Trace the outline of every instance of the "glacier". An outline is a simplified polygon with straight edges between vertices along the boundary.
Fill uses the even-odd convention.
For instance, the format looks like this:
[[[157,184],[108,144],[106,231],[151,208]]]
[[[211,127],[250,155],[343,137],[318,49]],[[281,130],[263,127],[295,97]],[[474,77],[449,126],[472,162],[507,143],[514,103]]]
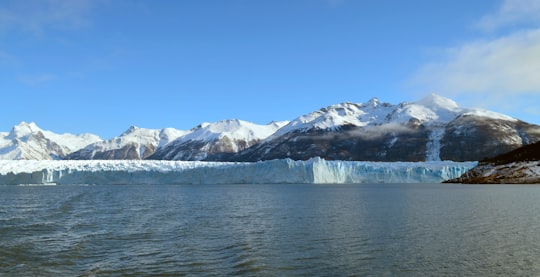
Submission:
[[[288,184],[295,183],[318,184],[388,183],[436,183],[459,177],[468,170],[476,166],[478,162],[455,162],[449,161],[427,162],[381,162],[335,161],[325,160],[317,157],[306,161],[296,161],[289,159],[273,160],[254,162],[212,162],[190,161],[133,160],[22,160],[0,161],[0,185],[49,184],[94,184],[98,185],[143,184]]]

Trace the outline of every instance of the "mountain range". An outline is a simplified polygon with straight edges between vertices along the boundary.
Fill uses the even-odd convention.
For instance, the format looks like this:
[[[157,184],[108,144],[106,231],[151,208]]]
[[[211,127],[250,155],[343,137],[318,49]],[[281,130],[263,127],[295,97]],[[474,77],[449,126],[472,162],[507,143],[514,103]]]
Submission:
[[[522,146],[540,141],[540,126],[524,122],[506,115],[481,109],[462,108],[453,100],[432,94],[418,101],[395,104],[386,103],[374,98],[365,103],[351,103],[347,102],[329,106],[288,121],[273,122],[263,125],[237,119],[201,124],[189,130],[180,130],[169,128],[159,130],[140,128],[133,126],[117,137],[105,140],[91,134],[58,134],[40,129],[35,123],[22,123],[14,127],[10,132],[0,133],[0,159],[142,159],[220,161],[253,161],[290,158],[296,160],[306,160],[316,156],[329,160],[400,161],[435,161],[442,160],[465,161],[477,161],[513,150]]]

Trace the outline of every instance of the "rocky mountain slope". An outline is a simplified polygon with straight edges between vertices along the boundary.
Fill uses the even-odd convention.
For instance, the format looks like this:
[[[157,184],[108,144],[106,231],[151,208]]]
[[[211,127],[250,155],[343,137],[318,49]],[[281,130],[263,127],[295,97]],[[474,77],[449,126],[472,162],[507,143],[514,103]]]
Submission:
[[[464,174],[460,177],[446,182],[451,183],[491,184],[540,184],[540,142],[528,145],[501,155],[481,161],[478,165]]]
[[[158,149],[149,159],[168,160],[192,160],[225,161],[229,160],[232,155],[240,151],[245,150],[271,135],[289,122],[272,122],[266,125],[260,125],[245,121],[236,119],[234,120],[226,120],[213,123],[204,123],[192,129],[185,135]]]
[[[0,160],[49,160],[60,159],[73,152],[94,142],[102,140],[98,136],[90,134],[72,135],[74,134],[57,134],[49,131],[43,130],[34,123],[29,123],[23,122],[18,125],[14,126],[10,132],[6,132],[0,133]]]
[[[189,132],[168,128],[160,130],[140,128],[132,126],[119,136],[105,141],[99,141],[91,144],[67,156],[66,159],[81,160],[90,160],[94,159],[111,160],[136,160],[148,158],[161,146],[165,145],[179,137],[184,135]]]
[[[0,133],[0,159],[148,159],[216,161],[253,161],[290,158],[296,160],[305,160],[315,157],[331,160],[384,161],[437,161],[442,160],[465,161],[476,161],[510,151],[525,145],[540,141],[540,126],[527,123],[505,115],[480,109],[470,109],[461,107],[452,100],[433,94],[418,101],[396,104],[384,103],[375,98],[365,103],[343,103],[330,106],[299,117],[289,122],[274,122],[264,125],[260,125],[237,119],[202,124],[185,132],[170,128],[159,130],[132,127],[121,135],[105,141],[94,135],[61,135],[39,129],[35,124],[21,123],[10,132]]]
[[[452,100],[433,94],[419,101],[410,103],[405,102],[395,105],[381,102],[375,98],[366,103],[344,103],[330,106],[297,118],[260,143],[235,155],[231,159],[237,161],[251,161],[286,158],[303,159],[317,156],[330,160],[408,161],[435,161],[439,160],[472,161],[499,154],[540,140],[540,126],[531,124],[497,113],[480,109],[469,109],[460,107]]]

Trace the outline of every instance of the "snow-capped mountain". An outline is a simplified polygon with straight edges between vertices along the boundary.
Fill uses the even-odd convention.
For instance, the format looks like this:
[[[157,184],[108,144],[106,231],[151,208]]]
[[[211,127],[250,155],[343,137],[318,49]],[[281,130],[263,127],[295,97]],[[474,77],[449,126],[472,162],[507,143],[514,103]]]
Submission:
[[[161,130],[140,128],[132,125],[130,128],[119,136],[105,141],[99,141],[91,144],[67,156],[66,159],[83,160],[99,159],[108,160],[122,160],[145,159],[151,155],[160,147],[165,145],[188,132],[170,128],[166,128]]]
[[[299,117],[291,121],[273,122],[266,125],[260,125],[240,120],[227,120],[211,123],[204,123],[188,131],[182,131],[170,128],[159,130],[132,127],[118,137],[105,141],[94,135],[57,134],[39,129],[34,123],[22,123],[6,133],[0,133],[0,159],[149,159],[217,161],[253,161],[290,158],[296,160],[305,160],[316,157],[332,160],[379,161],[437,161],[441,160],[464,161],[476,161],[512,150],[522,146],[540,141],[540,126],[527,123],[502,114],[480,109],[463,108],[450,99],[433,94],[418,101],[395,104],[385,103],[374,98],[365,103],[353,103],[347,102],[330,106]]]
[[[194,128],[187,134],[158,149],[149,159],[181,160],[226,160],[233,154],[246,149],[266,138],[288,123],[289,122],[272,122],[266,125],[260,125],[245,121],[236,119],[232,120],[225,120],[213,123],[204,123]]]
[[[98,136],[90,134],[83,134],[79,135],[69,134],[57,134],[50,131],[42,130],[33,122],[29,123],[23,122],[18,125],[14,126],[10,132],[6,132],[0,133],[0,159],[5,160],[43,160],[60,159],[73,152],[91,143],[102,140]]]
[[[441,160],[470,161],[479,160],[487,156],[499,154],[536,141],[540,141],[540,126],[529,124],[505,115],[485,110],[462,108],[453,100],[433,94],[418,101],[410,103],[406,102],[395,105],[381,102],[375,97],[366,103],[343,103],[330,106],[297,118],[260,143],[235,155],[231,160],[250,161],[286,158],[299,159],[306,159],[317,156],[332,160],[406,161],[434,161]]]

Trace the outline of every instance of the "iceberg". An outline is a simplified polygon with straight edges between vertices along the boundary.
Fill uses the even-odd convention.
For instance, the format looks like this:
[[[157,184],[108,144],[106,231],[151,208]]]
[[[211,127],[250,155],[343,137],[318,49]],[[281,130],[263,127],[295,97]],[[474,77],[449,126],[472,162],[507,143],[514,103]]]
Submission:
[[[20,160],[0,161],[0,185],[38,184],[94,184],[98,185],[113,184],[286,184],[297,183],[320,184],[386,183],[436,183],[459,177],[467,171],[477,165],[477,162],[454,162],[450,161],[416,162],[372,162],[350,161],[329,161],[319,158],[313,158],[306,161],[296,161],[289,159],[273,160],[254,162],[204,162],[200,161],[116,160]]]

